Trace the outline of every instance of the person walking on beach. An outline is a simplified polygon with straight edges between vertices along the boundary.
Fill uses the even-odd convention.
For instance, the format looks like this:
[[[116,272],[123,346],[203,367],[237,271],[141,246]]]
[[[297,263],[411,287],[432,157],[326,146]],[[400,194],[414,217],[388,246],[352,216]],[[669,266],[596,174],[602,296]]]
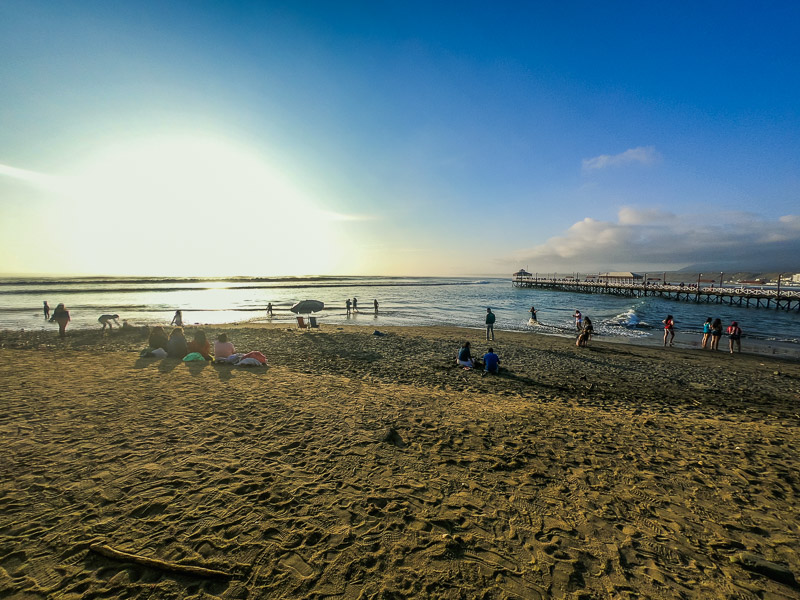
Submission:
[[[719,342],[722,335],[722,326],[721,319],[718,318],[713,321],[711,328],[711,341],[710,348],[713,352],[718,349]]]
[[[119,316],[118,314],[104,314],[99,317],[98,322],[103,324],[102,331],[105,331],[107,325],[109,330],[113,329],[111,322],[112,320],[119,328],[119,324],[118,320]]]
[[[66,328],[70,320],[70,313],[65,307],[63,303],[59,303],[53,312],[50,322],[56,322],[59,327],[59,337],[64,338]]]
[[[379,305],[377,299],[374,299],[373,301],[374,309],[374,313],[377,314]]]
[[[43,306],[44,320],[48,320],[50,316],[50,308],[47,301],[43,301]]]
[[[529,311],[531,315],[530,320],[531,321],[535,323],[538,323],[537,314],[536,316],[537,311],[536,311],[534,306],[533,305]]]
[[[470,342],[465,341],[462,345],[458,352],[457,357],[457,364],[467,369],[472,369],[474,366],[474,362],[471,356],[470,346]]]
[[[703,335],[701,343],[701,349],[706,349],[710,336],[711,338],[712,318],[708,317],[703,325]]]
[[[178,328],[183,327],[182,316],[182,311],[180,310],[176,310],[176,311],[170,325],[173,325]]]
[[[582,329],[582,315],[580,311],[576,309],[574,314],[576,329],[579,331],[583,330]]]
[[[349,316],[351,315],[351,300],[348,298],[346,301],[346,315]]]
[[[666,347],[668,343],[668,337],[669,339],[669,344],[670,348],[673,344],[674,334],[674,320],[672,315],[668,315],[662,322],[664,325],[664,346]]]
[[[590,339],[593,332],[593,326],[590,318],[586,316],[583,320],[583,327],[576,341],[576,346],[581,347],[587,347]]]
[[[741,339],[742,331],[737,322],[733,321],[726,331],[729,338],[729,349],[731,354],[735,353],[734,352],[734,343],[737,348],[737,352],[741,352]]]
[[[491,340],[494,340],[494,329],[493,329],[496,319],[495,315],[490,308],[487,307],[487,313],[485,318],[486,330],[486,341],[490,340],[490,334],[491,336]]]
[[[500,361],[498,355],[494,353],[493,348],[489,347],[488,352],[483,356],[484,368],[483,376],[489,373],[497,374],[499,370],[499,363]]]
[[[357,305],[357,298],[355,297],[353,297],[352,306],[353,313],[358,312]]]
[[[271,302],[269,302],[267,306],[266,312],[268,317],[272,317],[273,315],[273,306]]]

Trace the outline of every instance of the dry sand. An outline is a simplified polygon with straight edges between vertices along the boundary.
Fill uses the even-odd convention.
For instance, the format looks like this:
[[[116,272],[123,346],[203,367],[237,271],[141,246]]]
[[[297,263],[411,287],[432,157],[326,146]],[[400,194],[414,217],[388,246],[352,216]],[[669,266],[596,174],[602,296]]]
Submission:
[[[74,332],[62,342],[52,334],[3,332],[0,338],[0,597],[23,598],[717,598],[755,599],[800,598],[800,414],[800,364],[761,357],[597,343],[582,350],[566,339],[498,332],[494,345],[507,372],[489,377],[454,367],[455,348],[466,338],[482,353],[481,332],[443,328],[401,328],[376,337],[370,329],[342,327],[303,332],[272,327],[228,328],[236,348],[264,351],[270,367],[257,370],[138,357],[144,334]],[[228,579],[182,574],[105,556],[89,549],[94,542],[149,558],[228,572]]]

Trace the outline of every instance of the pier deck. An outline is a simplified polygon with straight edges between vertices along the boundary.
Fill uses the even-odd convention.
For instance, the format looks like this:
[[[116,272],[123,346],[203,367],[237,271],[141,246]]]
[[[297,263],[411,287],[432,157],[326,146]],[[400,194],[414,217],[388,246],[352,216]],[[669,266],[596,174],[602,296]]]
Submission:
[[[594,294],[598,293],[630,297],[639,297],[654,296],[674,300],[703,303],[794,311],[800,312],[800,291],[756,288],[707,286],[703,285],[688,285],[629,283],[620,283],[601,281],[549,278],[513,275],[512,280],[513,287],[548,289],[552,290]]]

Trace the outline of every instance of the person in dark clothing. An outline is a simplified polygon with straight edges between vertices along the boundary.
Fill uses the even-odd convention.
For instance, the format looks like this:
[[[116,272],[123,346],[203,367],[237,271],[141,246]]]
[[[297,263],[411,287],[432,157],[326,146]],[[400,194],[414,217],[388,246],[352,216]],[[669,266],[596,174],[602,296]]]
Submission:
[[[168,337],[161,326],[156,326],[151,329],[148,341],[148,345],[151,350],[160,348],[166,351],[168,343]]]
[[[468,369],[475,367],[473,359],[471,355],[470,346],[470,342],[466,341],[461,347],[458,352],[457,357],[457,364],[464,367]]]
[[[490,340],[490,334],[491,336],[491,340],[494,340],[494,331],[493,329],[496,318],[495,314],[492,312],[491,308],[487,308],[487,313],[485,318],[486,330],[486,341]]]
[[[181,359],[188,354],[188,345],[182,329],[183,328],[177,327],[171,333],[168,341],[166,350],[169,357]]]
[[[70,313],[65,307],[63,303],[59,303],[53,313],[50,322],[56,322],[59,327],[59,337],[65,337],[65,330],[70,320]]]
[[[593,333],[593,326],[590,317],[583,317],[583,327],[578,337],[576,342],[576,346],[581,347],[586,347]]]

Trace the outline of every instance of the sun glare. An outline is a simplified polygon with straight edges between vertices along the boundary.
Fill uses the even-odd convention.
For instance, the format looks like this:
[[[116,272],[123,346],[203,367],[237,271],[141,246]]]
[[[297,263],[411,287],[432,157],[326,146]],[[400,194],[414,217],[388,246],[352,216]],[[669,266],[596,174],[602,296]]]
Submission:
[[[116,251],[117,270],[127,273],[142,273],[143,265],[157,265],[147,270],[173,273],[177,270],[200,275],[329,273],[336,269],[343,245],[327,212],[257,154],[227,142],[209,138],[171,137],[142,140],[113,146],[75,168],[67,186],[72,209],[94,235],[81,242],[82,260],[97,263],[104,250]]]

